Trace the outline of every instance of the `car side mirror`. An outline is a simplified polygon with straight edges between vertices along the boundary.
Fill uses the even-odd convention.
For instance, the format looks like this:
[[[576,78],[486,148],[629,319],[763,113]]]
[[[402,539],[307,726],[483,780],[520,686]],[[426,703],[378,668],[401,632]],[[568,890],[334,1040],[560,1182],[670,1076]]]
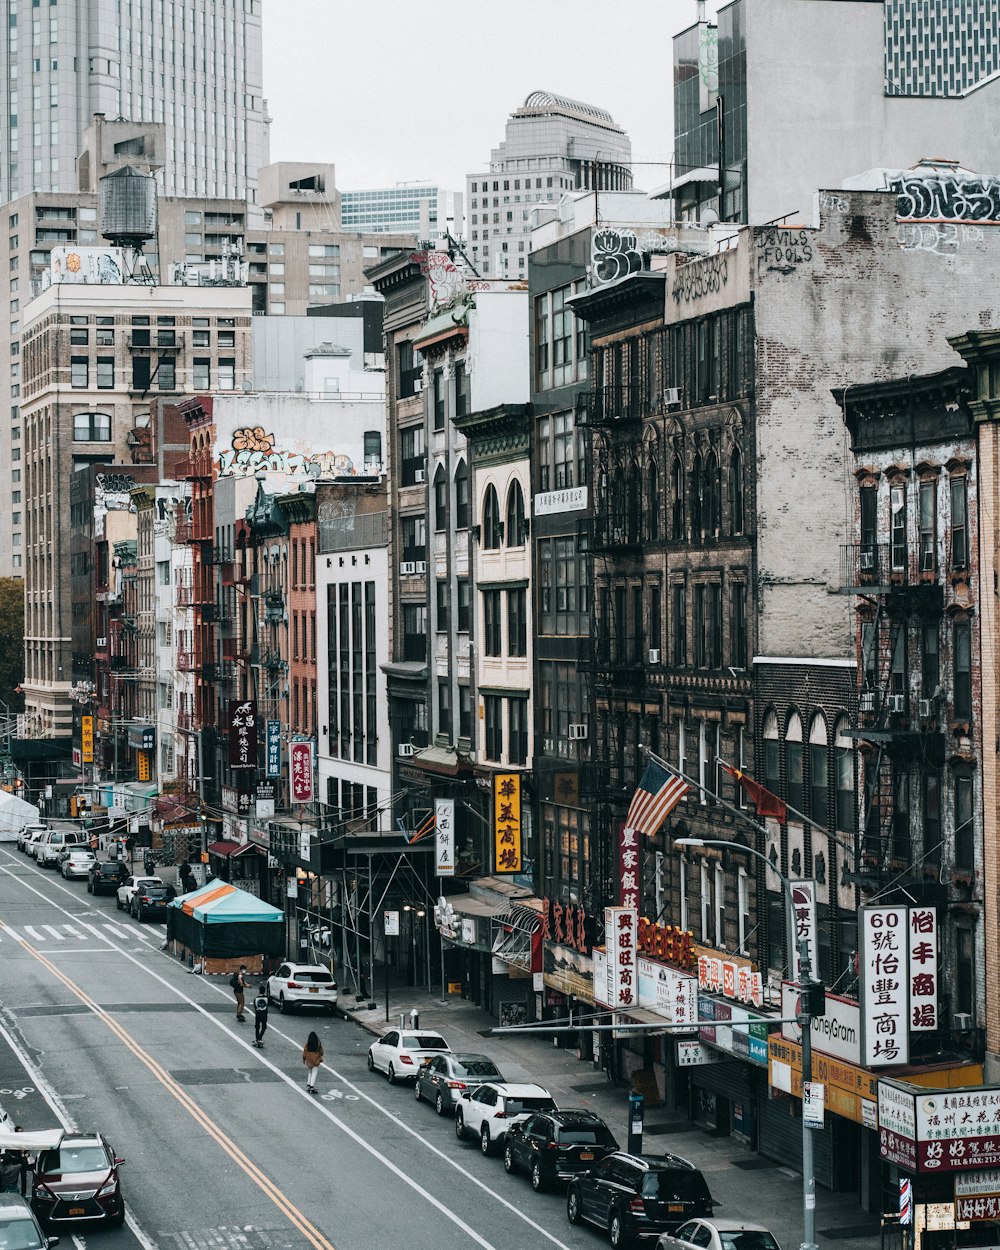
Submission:
[[[116,1156],[114,1160],[115,1165],[118,1166],[124,1165],[127,1162],[124,1158]]]
[[[468,1101],[471,1097],[471,1091],[466,1090],[461,1093],[461,1098]]]
[[[46,1237],[45,1242],[46,1247],[50,1248],[55,1246],[59,1243],[60,1239],[58,1236],[49,1236],[51,1237]]]

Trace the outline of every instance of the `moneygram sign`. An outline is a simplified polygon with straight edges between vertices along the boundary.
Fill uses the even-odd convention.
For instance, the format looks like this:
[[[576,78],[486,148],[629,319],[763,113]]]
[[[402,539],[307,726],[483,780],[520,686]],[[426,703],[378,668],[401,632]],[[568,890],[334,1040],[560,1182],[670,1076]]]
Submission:
[[[811,1026],[812,1047],[817,1051],[856,1066],[861,1065],[860,1022],[860,1006],[857,1001],[826,993],[826,1015],[812,1019]],[[790,982],[782,982],[781,1013],[786,1019],[799,1014],[799,987]],[[782,1027],[782,1036],[788,1041],[801,1042],[801,1029],[796,1023],[785,1023]]]

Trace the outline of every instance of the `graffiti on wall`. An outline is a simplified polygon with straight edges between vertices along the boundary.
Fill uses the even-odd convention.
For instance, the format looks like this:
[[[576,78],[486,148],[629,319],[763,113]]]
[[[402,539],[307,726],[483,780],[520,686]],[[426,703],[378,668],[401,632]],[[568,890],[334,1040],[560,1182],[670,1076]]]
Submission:
[[[719,254],[703,258],[683,266],[679,266],[676,272],[671,293],[676,304],[697,299],[703,296],[717,293],[728,284],[729,272],[729,254],[724,252]]]
[[[443,252],[432,250],[411,253],[411,261],[419,265],[421,271],[428,279],[432,306],[444,308],[466,292],[467,288],[466,280],[449,256]]]
[[[273,472],[295,477],[320,478],[356,476],[360,471],[349,455],[328,450],[303,452],[276,446],[275,435],[259,427],[240,427],[233,431],[229,447],[220,451],[217,466],[218,476],[251,476],[259,472]]]
[[[940,170],[932,167],[918,169],[897,173],[889,178],[888,185],[896,194],[897,219],[902,222],[918,221],[931,222],[1000,224],[1000,178],[993,176],[980,176],[958,169]]]
[[[642,270],[644,266],[644,256],[655,253],[666,253],[674,251],[703,252],[707,250],[708,238],[703,230],[696,230],[683,223],[666,231],[652,228],[640,232],[630,227],[606,226],[592,235],[590,280],[593,287],[613,281]]]
[[[757,242],[760,253],[760,260],[770,268],[785,273],[791,272],[801,264],[811,262],[813,255],[811,234],[808,230],[774,227],[768,227],[757,233]]]

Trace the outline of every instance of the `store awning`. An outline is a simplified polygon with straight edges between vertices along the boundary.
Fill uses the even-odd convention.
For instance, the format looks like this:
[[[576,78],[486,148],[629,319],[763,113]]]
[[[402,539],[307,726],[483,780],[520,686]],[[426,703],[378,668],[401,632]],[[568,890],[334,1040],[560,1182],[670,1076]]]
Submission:
[[[255,852],[259,849],[255,843],[242,843],[226,840],[209,843],[207,849],[209,853],[224,858],[236,857],[246,852]]]
[[[636,1006],[624,1009],[618,1009],[615,1014],[624,1023],[632,1023],[648,1025],[662,1025],[665,1029],[669,1023],[663,1016],[652,1010]]]
[[[494,913],[492,919],[493,938],[492,943],[492,952],[495,957],[514,967],[519,968],[525,972],[542,971],[540,934],[541,924],[541,915],[523,903],[510,903]]]

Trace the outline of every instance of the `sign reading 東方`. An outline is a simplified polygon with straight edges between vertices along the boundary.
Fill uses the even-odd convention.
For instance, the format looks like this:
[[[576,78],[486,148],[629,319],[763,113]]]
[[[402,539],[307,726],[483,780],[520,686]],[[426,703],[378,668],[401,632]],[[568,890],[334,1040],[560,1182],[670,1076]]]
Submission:
[[[257,769],[257,725],[256,704],[254,700],[235,701],[230,701],[229,730],[229,764],[231,769]]]
[[[607,988],[605,1001],[612,1007],[627,1007],[636,1005],[638,992],[638,970],[636,960],[637,915],[634,909],[619,907],[605,908],[605,941],[607,960]]]
[[[494,805],[495,873],[500,874],[518,873],[522,871],[521,781],[519,773],[498,774],[494,775]]]
[[[311,741],[298,741],[291,744],[289,752],[291,780],[291,797],[293,803],[305,803],[314,801],[314,782],[313,745]]]
[[[795,970],[793,980],[801,981],[801,957],[799,943],[804,942],[810,970],[814,978],[818,975],[818,961],[816,915],[816,886],[814,880],[795,880],[790,883],[795,922],[795,931],[792,956],[792,964]]]

